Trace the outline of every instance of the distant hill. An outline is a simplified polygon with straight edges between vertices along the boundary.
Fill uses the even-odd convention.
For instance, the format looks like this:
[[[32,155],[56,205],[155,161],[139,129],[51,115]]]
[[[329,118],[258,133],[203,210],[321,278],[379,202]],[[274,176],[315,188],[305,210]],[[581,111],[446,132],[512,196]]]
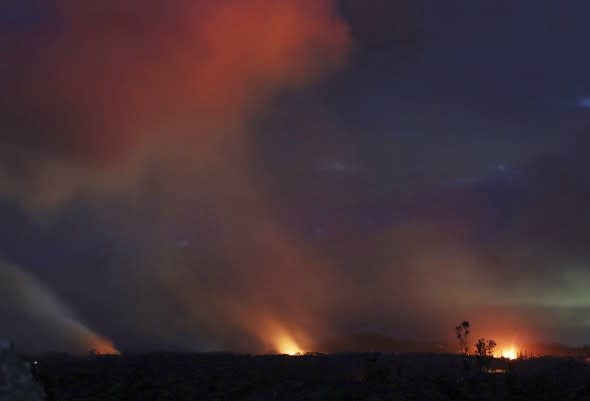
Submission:
[[[412,341],[395,339],[389,336],[377,333],[364,333],[328,339],[316,345],[317,351],[327,353],[362,352],[402,353],[413,352],[446,353],[452,353],[456,352],[457,345],[439,342]]]

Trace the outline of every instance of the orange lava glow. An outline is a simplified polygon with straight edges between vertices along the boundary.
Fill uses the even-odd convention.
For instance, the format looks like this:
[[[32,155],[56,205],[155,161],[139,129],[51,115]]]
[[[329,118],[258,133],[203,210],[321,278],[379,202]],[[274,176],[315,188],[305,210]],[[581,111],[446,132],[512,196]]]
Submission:
[[[518,350],[513,344],[512,346],[504,348],[494,353],[494,357],[499,358],[505,358],[510,360],[514,360],[518,358]]]
[[[502,354],[502,356],[508,359],[513,360],[517,358],[517,351],[513,348],[509,348],[511,349],[504,350]]]
[[[275,343],[276,350],[281,354],[290,355],[300,355],[304,353],[303,349],[297,344],[293,338],[286,334],[281,334],[276,338]]]
[[[97,338],[92,345],[93,352],[97,355],[121,355],[120,351],[116,348],[112,342],[104,338]]]

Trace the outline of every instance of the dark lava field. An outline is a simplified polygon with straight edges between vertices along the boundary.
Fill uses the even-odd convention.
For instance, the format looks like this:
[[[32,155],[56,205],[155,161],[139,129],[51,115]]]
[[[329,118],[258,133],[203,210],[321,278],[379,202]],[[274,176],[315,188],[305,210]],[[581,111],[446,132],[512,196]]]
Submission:
[[[465,358],[458,355],[420,354],[387,355],[383,354],[354,354],[287,356],[274,355],[260,356],[225,354],[191,354],[160,353],[111,356],[72,357],[63,355],[53,355],[36,358],[35,375],[43,384],[50,401],[235,401],[243,400],[256,401],[370,401],[386,400],[397,401],[410,400],[425,401],[545,400],[549,401],[590,400],[590,363],[572,358],[538,358],[530,360],[483,360],[475,357]]]

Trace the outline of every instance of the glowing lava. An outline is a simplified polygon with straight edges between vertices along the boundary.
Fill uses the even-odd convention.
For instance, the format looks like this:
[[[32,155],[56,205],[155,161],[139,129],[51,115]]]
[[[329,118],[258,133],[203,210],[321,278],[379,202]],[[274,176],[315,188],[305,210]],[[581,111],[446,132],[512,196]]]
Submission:
[[[509,348],[503,349],[501,353],[501,356],[508,359],[513,360],[517,359],[518,355],[518,352],[514,346],[512,346]]]
[[[289,335],[283,334],[278,337],[275,342],[275,346],[277,350],[280,354],[293,355],[300,355],[304,353],[302,349]]]
[[[98,355],[120,355],[120,351],[114,346],[112,342],[107,339],[103,338],[96,338],[92,344],[92,352]]]

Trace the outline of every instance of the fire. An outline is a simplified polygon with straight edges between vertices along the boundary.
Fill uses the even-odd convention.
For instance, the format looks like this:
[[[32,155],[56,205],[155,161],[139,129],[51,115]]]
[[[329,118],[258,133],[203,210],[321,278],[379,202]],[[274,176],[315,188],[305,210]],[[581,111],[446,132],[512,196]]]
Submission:
[[[512,360],[514,360],[518,358],[518,351],[514,345],[510,346],[512,347],[502,349],[499,355],[493,355],[496,357],[500,357]]]
[[[517,354],[518,354],[515,348],[513,346],[512,348],[506,349],[502,352],[502,356],[505,358],[512,360],[517,359]]]
[[[276,353],[284,355],[301,355],[309,351],[306,347],[309,343],[309,337],[301,328],[286,324],[278,319],[271,316],[261,317],[257,324],[256,328],[259,332],[261,342],[266,352]]]
[[[293,338],[286,334],[281,334],[275,341],[275,345],[276,349],[280,354],[293,355],[299,355],[304,353],[303,349],[297,344]]]

